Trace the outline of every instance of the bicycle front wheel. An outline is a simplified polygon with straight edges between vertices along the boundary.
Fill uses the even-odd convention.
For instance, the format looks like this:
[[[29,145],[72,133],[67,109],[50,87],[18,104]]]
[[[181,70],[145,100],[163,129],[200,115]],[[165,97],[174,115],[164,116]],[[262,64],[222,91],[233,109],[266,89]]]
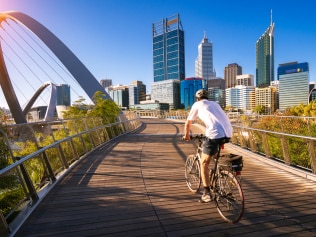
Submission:
[[[234,223],[238,222],[241,218],[243,214],[244,210],[244,196],[240,185],[238,181],[234,175],[226,170],[222,170],[216,178],[215,189],[215,201],[217,209],[222,218],[229,223]]]
[[[201,182],[200,163],[198,159],[195,155],[190,155],[189,157],[188,155],[185,165],[185,177],[187,185],[190,190],[191,191],[195,193],[199,190],[201,183]]]

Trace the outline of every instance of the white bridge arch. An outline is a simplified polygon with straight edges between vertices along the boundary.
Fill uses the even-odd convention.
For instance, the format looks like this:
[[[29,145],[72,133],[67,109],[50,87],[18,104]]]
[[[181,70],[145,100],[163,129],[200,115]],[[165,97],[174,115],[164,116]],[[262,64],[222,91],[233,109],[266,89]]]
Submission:
[[[56,86],[54,83],[50,82],[46,82],[39,88],[25,107],[23,111],[23,114],[25,118],[36,100],[44,90],[46,87],[51,86],[50,98],[49,101],[47,109],[43,120],[46,121],[51,121],[54,116],[55,109],[56,107],[57,95]]]
[[[50,49],[63,64],[72,75],[89,97],[92,99],[96,91],[102,91],[105,95],[105,99],[111,99],[110,97],[104,89],[92,74],[78,58],[73,53],[65,44],[43,25],[31,17],[20,12],[11,11],[13,12],[6,12],[0,13],[0,23],[9,19],[21,24],[28,28],[32,32]],[[2,48],[0,43],[0,84],[13,117],[16,123],[27,123],[25,114],[22,110],[15,93],[7,71],[7,70],[3,56]]]

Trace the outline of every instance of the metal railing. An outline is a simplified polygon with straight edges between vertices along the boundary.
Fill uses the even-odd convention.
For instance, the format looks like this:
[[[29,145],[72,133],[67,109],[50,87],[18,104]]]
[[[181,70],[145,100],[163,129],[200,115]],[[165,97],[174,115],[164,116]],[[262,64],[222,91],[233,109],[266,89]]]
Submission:
[[[125,114],[125,117],[120,117],[117,123],[103,125],[101,118],[85,118],[73,120],[66,120],[51,122],[7,126],[0,130],[0,143],[4,144],[7,150],[1,147],[0,162],[4,160],[10,160],[12,164],[0,170],[0,236],[9,235],[10,229],[14,230],[21,224],[28,214],[63,175],[75,163],[95,148],[113,138],[138,128],[141,123],[138,117],[150,117],[183,120],[187,119],[188,111],[159,112],[155,111],[136,111],[138,112]],[[316,118],[298,117],[264,116],[233,116],[231,119],[234,130],[232,143],[251,151],[282,162],[287,165],[298,167],[312,173],[316,172],[315,147]],[[202,124],[200,120],[196,122]]]
[[[247,149],[251,151],[282,162],[287,165],[292,166],[306,170],[315,174],[316,170],[315,145],[316,137],[302,136],[298,135],[279,132],[276,132],[233,125],[234,131],[232,139],[232,143],[238,145],[243,148]]]
[[[130,113],[119,117],[118,122],[110,124],[102,124],[101,118],[86,118],[40,123],[32,123],[19,125],[5,126],[0,132],[0,140],[2,148],[0,156],[0,162],[12,163],[0,170],[0,236],[7,236],[21,224],[28,214],[63,175],[75,163],[80,160],[88,153],[97,147],[116,137],[136,129],[140,126],[139,117],[134,113]]]
[[[315,145],[316,135],[316,117],[275,116],[271,115],[259,116],[261,115],[242,115],[235,113],[228,114],[231,121],[234,131],[232,139],[232,143],[253,152],[275,160],[277,160],[287,165],[296,167],[315,174],[316,172],[316,149]],[[169,112],[145,111],[139,111],[136,113],[140,116],[185,120],[188,115],[188,111],[173,111]],[[195,122],[204,126],[204,124],[198,120]]]

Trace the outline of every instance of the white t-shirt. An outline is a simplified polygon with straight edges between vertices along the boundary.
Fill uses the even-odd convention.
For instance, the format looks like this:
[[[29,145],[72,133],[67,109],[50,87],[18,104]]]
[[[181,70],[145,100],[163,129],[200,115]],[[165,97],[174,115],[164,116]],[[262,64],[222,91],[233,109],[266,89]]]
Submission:
[[[188,116],[187,120],[195,120],[199,117],[204,123],[206,127],[205,136],[211,139],[215,139],[225,137],[232,137],[232,127],[229,119],[222,109],[216,102],[210,101],[204,99],[194,103]]]

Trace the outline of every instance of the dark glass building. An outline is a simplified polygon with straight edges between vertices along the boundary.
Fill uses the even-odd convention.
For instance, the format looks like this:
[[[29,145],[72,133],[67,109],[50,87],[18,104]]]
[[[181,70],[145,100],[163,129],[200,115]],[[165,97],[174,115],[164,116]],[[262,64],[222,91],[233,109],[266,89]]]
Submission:
[[[184,40],[184,33],[181,22],[179,14],[177,14],[170,17],[164,19],[158,22],[152,24],[153,48],[153,68],[154,82],[158,82],[166,80],[178,80],[182,81],[185,77],[185,63]]]
[[[274,79],[274,24],[272,21],[272,11],[271,14],[271,20],[270,25],[267,29],[257,41],[256,44],[256,86],[260,88],[262,88],[270,86],[270,82],[275,80]]]
[[[181,103],[181,107],[185,109],[190,109],[193,104],[196,100],[196,99],[195,95],[197,90],[202,89],[202,88],[207,90],[207,81],[201,78],[190,77],[192,78],[187,78],[180,83],[180,92],[181,96],[180,99]]]
[[[56,86],[57,97],[57,101],[56,105],[59,105],[70,106],[71,102],[70,91],[70,86],[65,84],[61,84]]]

